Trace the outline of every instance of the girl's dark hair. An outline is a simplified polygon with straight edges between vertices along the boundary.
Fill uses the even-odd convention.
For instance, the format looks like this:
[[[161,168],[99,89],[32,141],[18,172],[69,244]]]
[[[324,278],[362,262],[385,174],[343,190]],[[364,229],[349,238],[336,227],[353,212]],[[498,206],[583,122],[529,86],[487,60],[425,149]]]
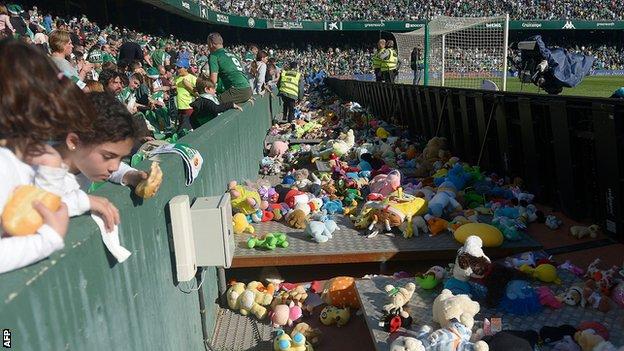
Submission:
[[[144,130],[140,123],[146,124],[142,119],[134,118],[125,106],[111,94],[106,92],[93,92],[87,94],[89,102],[94,106],[96,116],[93,122],[96,130],[89,132],[81,133],[77,133],[82,143],[89,145],[95,145],[110,142],[117,142],[129,139],[136,140],[143,136]]]
[[[0,115],[0,137],[7,139],[24,153],[35,154],[41,151],[41,146],[46,142],[63,140],[68,132],[91,133],[94,113],[92,106],[84,94],[71,79],[59,74],[53,62],[36,47],[11,39],[0,40],[0,78]]]
[[[259,61],[263,59],[264,57],[268,57],[268,55],[266,51],[262,50],[261,51],[260,50],[256,56],[256,60]]]

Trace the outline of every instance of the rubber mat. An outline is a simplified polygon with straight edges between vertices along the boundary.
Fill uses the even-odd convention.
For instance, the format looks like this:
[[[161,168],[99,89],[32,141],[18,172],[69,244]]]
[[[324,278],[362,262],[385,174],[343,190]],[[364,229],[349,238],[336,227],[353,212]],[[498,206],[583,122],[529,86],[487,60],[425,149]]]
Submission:
[[[407,279],[397,280],[390,277],[378,276],[371,279],[364,279],[356,281],[358,295],[362,304],[367,324],[377,351],[385,351],[389,349],[389,344],[399,335],[416,336],[416,330],[424,324],[437,328],[437,324],[432,321],[432,307],[434,299],[441,292],[441,287],[431,291],[422,290],[418,287],[408,306],[415,325],[409,330],[402,329],[398,332],[391,335],[383,330],[378,324],[382,314],[381,307],[389,302],[384,287],[388,284],[403,286],[414,279]],[[495,310],[482,307],[480,313],[474,318],[481,321],[485,318],[502,316],[503,328],[507,329],[524,330],[531,329],[539,331],[542,326],[558,326],[562,324],[569,324],[575,326],[584,321],[595,321],[601,323],[610,330],[610,341],[618,347],[624,344],[624,315],[620,308],[615,308],[607,313],[601,312],[591,308],[584,308],[564,305],[561,309],[556,310],[544,308],[541,313],[528,316],[511,316]],[[563,282],[560,286],[552,284],[548,285],[556,295],[563,293],[565,289],[577,281],[576,277],[569,273],[560,271],[559,275]]]
[[[403,259],[418,260],[420,255],[425,259],[454,257],[456,251],[460,246],[450,233],[444,233],[431,237],[427,235],[406,239],[401,236],[392,237],[381,234],[373,238],[368,238],[355,229],[349,219],[340,215],[335,219],[339,226],[339,230],[335,232],[332,239],[325,243],[317,243],[305,234],[302,230],[289,227],[279,222],[272,221],[254,224],[256,235],[260,236],[274,232],[282,232],[287,234],[289,243],[288,248],[278,248],[273,251],[247,248],[246,242],[250,235],[237,235],[237,240],[233,267],[251,266],[240,263],[249,258],[266,258],[265,264],[274,265],[311,264],[304,258],[323,257],[327,258],[327,263],[340,263],[355,262],[349,255],[360,255],[363,261],[357,262],[366,262],[385,261],[400,253],[404,255]],[[495,257],[500,257],[499,252],[509,256],[510,252],[520,252],[538,249],[542,246],[527,235],[523,234],[523,240],[512,242],[506,242],[499,248],[487,249],[486,253]],[[375,254],[372,260],[366,261],[366,254]],[[301,257],[300,263],[292,262],[295,257]],[[294,258],[289,260],[285,258]]]
[[[213,351],[273,351],[272,338],[273,328],[269,325],[267,320],[263,321],[259,321],[253,317],[244,316],[228,309],[218,307],[215,327],[213,339],[210,345]]]

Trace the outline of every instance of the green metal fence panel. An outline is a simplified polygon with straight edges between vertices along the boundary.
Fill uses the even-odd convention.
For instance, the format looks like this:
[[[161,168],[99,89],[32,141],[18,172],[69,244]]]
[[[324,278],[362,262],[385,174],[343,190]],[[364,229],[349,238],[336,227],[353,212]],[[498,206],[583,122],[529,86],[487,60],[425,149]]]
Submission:
[[[257,178],[259,160],[262,156],[262,145],[266,131],[270,125],[269,110],[269,96],[257,98],[254,106],[246,104],[243,112],[229,111],[180,140],[201,151],[204,161],[200,175],[191,186],[186,187],[182,160],[178,156],[164,155],[161,162],[164,177],[162,186],[156,197],[143,202],[132,199],[130,188],[106,183],[95,195],[107,197],[119,208],[122,218],[120,233],[122,244],[133,253],[127,261],[119,264],[107,253],[94,222],[87,216],[72,219],[65,243],[65,248],[39,263],[0,276],[0,328],[11,328],[14,350],[204,350],[198,294],[197,290],[184,294],[176,281],[172,239],[168,227],[167,202],[176,195],[187,194],[191,197],[217,195],[224,192],[230,179],[244,180]],[[216,268],[207,268],[202,286],[206,303],[207,327],[208,335],[212,335],[215,320],[217,292]],[[149,163],[145,162],[138,167],[146,170]]]

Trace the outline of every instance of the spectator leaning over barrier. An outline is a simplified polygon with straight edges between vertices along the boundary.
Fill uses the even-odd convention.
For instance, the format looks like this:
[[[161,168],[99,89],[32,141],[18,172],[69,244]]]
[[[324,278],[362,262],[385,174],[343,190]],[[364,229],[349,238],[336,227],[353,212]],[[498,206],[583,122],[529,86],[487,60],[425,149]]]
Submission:
[[[0,80],[0,146],[0,212],[2,212],[8,200],[17,186],[34,184],[36,169],[27,163],[33,158],[42,154],[48,142],[61,139],[68,131],[77,132],[91,132],[94,113],[88,100],[72,81],[63,75],[59,75],[53,62],[39,51],[36,47],[10,40],[0,41],[0,76],[12,78]],[[44,225],[31,235],[8,237],[1,235],[0,244],[0,273],[10,271],[36,262],[64,247],[64,239],[68,225],[68,210],[64,203],[57,212],[52,212],[37,202],[34,207],[42,215]]]
[[[185,128],[188,129],[192,129],[189,119],[193,111],[190,105],[194,100],[196,95],[195,90],[197,77],[187,71],[190,65],[190,63],[181,56],[179,56],[175,66],[178,68],[178,75],[175,79],[175,84],[177,93],[176,98],[178,113],[178,130]]]
[[[190,122],[194,130],[202,125],[215,118],[218,114],[226,111],[230,109],[237,109],[242,111],[241,107],[231,102],[228,102],[221,104],[216,95],[216,88],[212,81],[202,76],[197,79],[196,91],[199,96],[197,99],[190,104],[193,112],[190,118]]]
[[[235,55],[227,51],[223,47],[223,39],[219,33],[211,33],[208,37],[208,43],[211,54],[209,59],[210,71],[210,79],[216,87],[219,78],[222,82],[225,90],[219,97],[221,103],[231,102],[236,103],[243,103],[249,100],[252,95],[252,90],[240,61]]]
[[[281,96],[283,103],[283,118],[287,119],[288,122],[292,123],[294,119],[294,108],[297,101],[303,99],[304,87],[304,79],[302,74],[298,70],[298,63],[293,61],[290,64],[288,69],[281,72],[278,84],[279,90],[279,95]],[[294,122],[291,126],[293,131],[295,127]]]

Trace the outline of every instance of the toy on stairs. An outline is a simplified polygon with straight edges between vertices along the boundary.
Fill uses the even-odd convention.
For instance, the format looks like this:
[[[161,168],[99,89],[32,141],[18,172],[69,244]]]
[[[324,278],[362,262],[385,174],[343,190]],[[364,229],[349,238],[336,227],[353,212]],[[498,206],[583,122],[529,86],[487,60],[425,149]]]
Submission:
[[[229,308],[233,310],[238,311],[243,315],[252,315],[261,320],[265,318],[267,314],[267,309],[265,306],[270,304],[272,297],[267,294],[263,294],[256,289],[253,282],[246,286],[244,283],[237,282],[230,286],[226,293],[227,300]]]
[[[550,264],[540,264],[535,269],[526,264],[524,264],[518,269],[522,272],[530,275],[534,278],[539,280],[543,282],[550,283],[561,284],[561,281],[557,274],[557,270],[556,267]]]
[[[327,220],[323,222],[321,221],[311,221],[306,225],[305,233],[319,243],[323,243],[327,241],[332,238],[332,234],[337,230],[338,230],[338,226],[335,221],[331,220]]]
[[[462,294],[471,295],[471,287],[468,281],[471,278],[482,278],[489,268],[491,264],[491,260],[487,257],[483,251],[481,238],[474,236],[469,236],[462,247],[458,250],[452,272],[452,277],[446,280],[443,287],[450,290],[455,294]]]
[[[293,335],[296,333],[300,333],[304,335],[306,339],[312,346],[316,346],[320,343],[321,339],[322,333],[319,328],[312,328],[308,323],[302,322],[296,325],[292,330],[291,335]]]
[[[236,213],[233,217],[233,230],[235,234],[241,234],[245,233],[254,234],[255,230],[253,226],[248,222],[247,218],[244,214],[240,213]]]
[[[428,214],[427,213],[424,217],[427,223],[430,234],[431,232],[430,236],[434,236],[439,234],[448,229],[449,225],[448,221],[445,220]]]
[[[329,305],[323,308],[320,315],[320,320],[324,325],[329,326],[335,324],[339,327],[346,325],[350,319],[350,311],[349,307],[341,308],[334,306]]]
[[[602,293],[606,295],[610,295],[610,289],[614,286],[615,282],[615,278],[618,273],[619,267],[614,265],[610,269],[606,270],[602,270],[598,268],[600,262],[600,258],[596,258],[587,268],[585,276],[590,279],[597,283],[597,287]]]
[[[302,333],[293,331],[292,335],[287,334],[284,330],[278,328],[277,334],[274,340],[273,345],[273,351],[313,351],[312,345],[308,342],[307,342],[306,338]]]
[[[570,234],[574,237],[578,239],[582,239],[583,238],[588,237],[593,239],[597,237],[601,230],[600,226],[599,226],[595,224],[594,225],[588,226],[572,226],[570,229]]]
[[[410,282],[403,287],[396,287],[392,285],[386,285],[384,289],[386,292],[390,300],[390,303],[383,306],[384,312],[389,313],[396,310],[402,310],[405,305],[408,304],[414,293],[416,288],[415,284]]]
[[[419,286],[423,289],[430,290],[436,287],[444,278],[446,274],[446,270],[442,267],[438,266],[433,266],[426,272],[420,276],[416,276],[415,280]]]
[[[558,218],[553,215],[548,215],[545,220],[545,225],[552,230],[556,230],[560,228],[563,224],[563,222]]]
[[[279,304],[274,306],[272,310],[269,314],[273,327],[284,326],[292,326],[294,322],[298,321],[303,315],[302,308],[291,301],[288,305],[284,304]]]
[[[260,208],[261,202],[260,196],[258,192],[241,185],[238,185],[236,181],[232,180],[228,185],[228,187],[231,199],[231,205],[234,212],[253,216],[253,221],[257,223],[262,220],[255,215]]]
[[[277,232],[275,233],[268,233],[261,239],[257,237],[250,237],[247,242],[247,247],[251,249],[254,248],[270,250],[276,249],[277,247],[284,248],[288,247],[289,245],[286,234]]]

